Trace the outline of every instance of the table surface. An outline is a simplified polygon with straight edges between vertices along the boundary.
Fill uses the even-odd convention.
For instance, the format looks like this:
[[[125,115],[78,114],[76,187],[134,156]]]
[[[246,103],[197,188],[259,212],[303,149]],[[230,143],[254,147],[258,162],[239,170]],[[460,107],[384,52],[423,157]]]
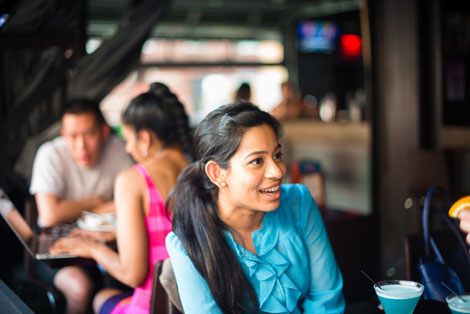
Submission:
[[[421,298],[414,313],[417,314],[422,314],[426,313],[431,314],[435,313],[446,314],[446,313],[450,314],[451,312],[448,307],[447,304],[439,301],[433,300],[425,300]]]

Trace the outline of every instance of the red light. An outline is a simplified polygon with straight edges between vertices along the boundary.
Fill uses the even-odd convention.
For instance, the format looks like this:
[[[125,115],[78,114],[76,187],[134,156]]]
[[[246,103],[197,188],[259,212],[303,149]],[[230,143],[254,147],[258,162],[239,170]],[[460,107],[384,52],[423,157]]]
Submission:
[[[362,49],[362,45],[360,36],[353,34],[346,34],[341,36],[341,50],[342,54],[345,58],[350,59],[355,58],[361,56]]]

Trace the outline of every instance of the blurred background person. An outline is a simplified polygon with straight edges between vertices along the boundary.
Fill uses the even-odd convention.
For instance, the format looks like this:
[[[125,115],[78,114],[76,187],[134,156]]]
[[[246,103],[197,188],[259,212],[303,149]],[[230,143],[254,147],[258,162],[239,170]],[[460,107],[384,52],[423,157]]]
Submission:
[[[303,111],[304,106],[300,91],[298,89],[291,81],[286,81],[281,84],[281,88],[282,100],[277,106],[272,109],[271,113],[276,119],[280,120],[298,118],[300,117]]]
[[[282,99],[280,103],[272,109],[270,113],[277,119],[281,121],[284,120],[300,118],[314,118],[318,116],[317,109],[308,105],[305,101],[299,89],[292,81],[286,81],[281,84],[281,89]]]
[[[138,163],[134,167],[120,173],[115,184],[115,191],[117,215],[117,226],[116,230],[118,253],[104,244],[87,237],[70,237],[54,244],[51,253],[69,252],[79,256],[95,259],[108,272],[123,283],[136,288],[133,293],[126,293],[116,289],[106,289],[98,292],[94,299],[93,306],[96,313],[148,313],[152,286],[153,264],[168,257],[164,241],[165,237],[171,230],[171,222],[166,212],[165,201],[179,174],[187,164],[190,153],[190,144],[188,118],[182,107],[175,103],[176,96],[158,96],[151,91],[134,98],[122,114],[122,133],[126,141],[126,149]]]
[[[249,83],[248,83],[245,82],[240,85],[235,94],[235,102],[250,102],[251,98],[251,87]]]
[[[81,216],[82,211],[101,212],[114,212],[113,193],[114,181],[119,172],[131,166],[133,162],[129,155],[125,151],[124,143],[113,133],[103,117],[98,104],[94,101],[83,99],[76,99],[66,105],[62,118],[61,135],[53,140],[45,143],[39,148],[34,160],[30,189],[30,193],[35,196],[38,212],[38,225],[43,226],[51,226],[63,223],[71,223]],[[93,286],[90,276],[99,274],[95,268],[85,268],[74,266],[52,269],[43,262],[39,262],[35,264],[37,276],[44,282],[56,287],[65,295],[67,313],[84,313],[89,304]]]
[[[118,173],[132,165],[133,161],[125,151],[124,144],[112,131],[105,121],[97,103],[89,100],[74,100],[67,105],[62,116],[61,136],[40,146],[35,157],[30,188],[30,193],[35,196],[38,209],[38,222],[40,226],[50,226],[62,223],[70,223],[79,218],[84,210],[95,212],[114,212],[113,197],[113,191],[114,181]]]

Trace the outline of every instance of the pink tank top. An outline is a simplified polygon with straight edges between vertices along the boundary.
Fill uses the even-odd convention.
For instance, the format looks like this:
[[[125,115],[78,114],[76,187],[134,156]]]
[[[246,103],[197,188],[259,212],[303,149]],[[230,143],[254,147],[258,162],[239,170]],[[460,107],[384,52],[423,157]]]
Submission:
[[[145,219],[147,232],[149,241],[149,269],[148,276],[141,286],[136,287],[130,302],[122,302],[128,304],[119,304],[113,309],[112,313],[149,313],[152,288],[153,274],[154,264],[169,257],[165,245],[165,240],[166,236],[172,229],[171,221],[167,216],[165,202],[146,169],[141,164],[136,164],[135,167],[144,178],[146,182],[149,194],[149,198],[150,202],[149,211]]]

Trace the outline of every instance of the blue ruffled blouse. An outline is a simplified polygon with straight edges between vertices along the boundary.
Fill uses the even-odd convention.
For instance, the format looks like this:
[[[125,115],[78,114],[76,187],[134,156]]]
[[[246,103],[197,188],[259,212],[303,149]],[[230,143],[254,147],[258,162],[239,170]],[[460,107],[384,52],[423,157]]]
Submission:
[[[320,213],[306,186],[285,184],[281,189],[280,205],[275,211],[267,212],[264,216],[261,229],[254,231],[252,235],[254,246],[258,255],[252,253],[236,242],[228,231],[225,232],[226,239],[234,251],[246,276],[252,285],[258,297],[261,313],[343,313],[345,306],[342,290],[343,283],[341,274],[336,262]],[[172,231],[165,240],[175,274],[182,304],[186,314],[222,313],[216,304],[205,281],[193,265],[177,236]]]

